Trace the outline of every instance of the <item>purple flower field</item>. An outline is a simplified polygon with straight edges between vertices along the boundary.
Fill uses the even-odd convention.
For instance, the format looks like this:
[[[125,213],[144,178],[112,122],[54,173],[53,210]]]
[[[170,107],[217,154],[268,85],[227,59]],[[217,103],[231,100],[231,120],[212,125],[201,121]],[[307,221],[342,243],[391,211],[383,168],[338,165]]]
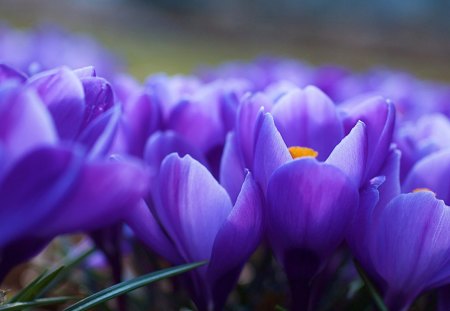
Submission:
[[[385,67],[356,72],[338,65],[313,65],[294,59],[262,57],[249,62],[229,62],[216,67],[203,67],[188,75],[153,74],[142,82],[126,72],[119,58],[91,38],[47,27],[24,31],[0,25],[0,310],[271,310],[450,310],[450,84],[422,80],[413,75]],[[113,284],[123,282],[121,292],[89,306],[84,298],[104,289],[104,295],[114,293]],[[161,281],[135,281],[151,273]]]

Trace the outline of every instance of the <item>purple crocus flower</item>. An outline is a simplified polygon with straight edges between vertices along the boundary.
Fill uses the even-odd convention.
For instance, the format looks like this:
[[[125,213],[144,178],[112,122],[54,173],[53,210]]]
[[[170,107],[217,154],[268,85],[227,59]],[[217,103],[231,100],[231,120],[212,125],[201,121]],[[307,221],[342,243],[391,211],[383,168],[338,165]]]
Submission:
[[[175,264],[205,260],[209,260],[207,265],[189,273],[188,282],[193,299],[199,310],[221,310],[229,293],[236,282],[242,267],[259,243],[262,231],[262,215],[260,191],[249,172],[246,177],[234,206],[224,188],[218,183],[207,169],[189,156],[181,158],[173,153],[163,160],[158,180],[158,188],[154,195],[150,209],[143,203],[141,207],[141,214],[136,214],[130,224],[137,236],[145,242],[155,251]]]
[[[324,163],[314,159],[314,150],[305,148],[288,149],[276,128],[270,114],[266,114],[262,121],[255,148],[254,173],[263,189],[267,189],[266,222],[267,236],[278,260],[286,272],[292,294],[292,307],[301,310],[308,308],[311,291],[310,282],[324,267],[328,259],[345,238],[347,227],[351,222],[358,203],[358,186],[364,174],[367,138],[364,124],[359,122],[350,133],[335,148]]]
[[[430,191],[423,191],[417,193],[401,194],[395,197],[385,206],[376,213],[369,228],[366,249],[370,254],[373,268],[379,279],[386,304],[390,310],[407,310],[418,295],[425,291],[450,283],[450,231],[450,211],[449,206],[439,199]]]
[[[389,310],[406,310],[421,293],[450,283],[450,241],[449,237],[450,219],[449,206],[441,199],[448,200],[448,178],[450,158],[448,153],[442,152],[424,158],[424,164],[418,165],[419,169],[413,169],[403,188],[412,192],[401,194],[399,178],[400,172],[400,153],[393,149],[379,172],[380,176],[375,178],[360,192],[361,202],[348,235],[347,241],[355,257],[381,291]],[[427,158],[431,158],[432,162],[428,162]]]
[[[132,206],[146,193],[148,176],[146,171],[140,163],[133,160],[119,161],[105,161],[105,156],[112,141],[118,119],[109,84],[103,79],[94,77],[94,71],[90,68],[74,71],[64,68],[42,73],[27,80],[16,79],[20,74],[5,66],[0,66],[0,76],[14,77],[0,81],[0,153],[2,159],[0,169],[1,234],[0,245],[0,277],[4,276],[10,267],[40,251],[43,246],[54,237],[60,234],[98,229],[126,219]]]
[[[375,176],[388,152],[394,127],[395,113],[393,105],[380,96],[370,97],[360,101],[354,100],[341,107],[336,107],[333,103],[325,94],[315,87],[309,86],[303,89],[291,88],[274,102],[265,93],[260,93],[244,98],[238,110],[235,130],[227,139],[222,160],[220,180],[231,194],[232,198],[236,197],[237,189],[235,185],[242,181],[244,172],[246,168],[254,171],[256,179],[261,181],[258,176],[261,171],[261,166],[254,163],[256,155],[255,149],[261,119],[257,117],[261,107],[272,113],[277,130],[283,141],[283,145],[294,148],[298,147],[313,149],[319,160],[324,161],[344,136],[348,134],[357,122],[361,120],[366,124],[368,156],[366,166],[362,172],[363,176],[355,181],[359,187],[366,181]],[[265,189],[269,176],[265,176],[263,183]],[[274,154],[281,151],[273,150]],[[266,138],[262,138],[264,144]]]
[[[252,171],[266,197],[266,223],[267,235],[277,257],[287,273],[294,300],[293,306],[306,309],[311,290],[308,284],[324,267],[328,259],[345,238],[358,204],[358,189],[379,169],[387,155],[394,125],[394,113],[392,104],[379,97],[372,97],[364,101],[345,106],[339,111],[325,94],[313,86],[302,89],[290,89],[273,104],[264,94],[253,95],[243,102],[238,112],[236,131],[229,135],[222,161],[221,180],[234,197],[238,189],[233,184],[241,179],[245,166]],[[256,112],[262,106],[272,113]]]

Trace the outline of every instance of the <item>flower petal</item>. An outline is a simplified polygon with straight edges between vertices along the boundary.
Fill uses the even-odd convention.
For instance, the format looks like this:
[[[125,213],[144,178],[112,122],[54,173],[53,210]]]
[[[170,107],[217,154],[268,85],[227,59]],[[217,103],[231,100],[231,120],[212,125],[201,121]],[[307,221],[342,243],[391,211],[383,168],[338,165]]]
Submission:
[[[419,188],[427,188],[436,193],[437,197],[447,202],[450,202],[450,148],[442,151],[434,153],[424,158],[415,164],[408,175],[403,185],[403,190],[406,192],[412,191]]]
[[[145,202],[142,199],[138,204],[129,214],[125,216],[127,225],[133,230],[134,234],[154,251],[168,260],[173,263],[182,263],[180,256],[172,243],[162,228]]]
[[[211,289],[215,309],[222,309],[229,293],[236,282],[242,267],[254,251],[260,242],[263,230],[262,203],[260,190],[250,173],[248,173],[243,184],[235,205],[232,210],[227,219],[219,231],[214,242],[211,259],[208,265],[207,276]]]
[[[85,96],[85,108],[83,120],[81,127],[81,131],[86,127],[94,120],[114,106],[114,101],[113,92],[110,84],[103,78],[91,77],[81,79]]]
[[[253,171],[255,178],[260,184],[265,194],[266,187],[272,174],[278,167],[287,162],[293,160],[280,134],[275,126],[273,118],[269,113],[260,115],[261,123],[260,129],[256,134],[256,141],[253,167]]]
[[[161,168],[159,182],[159,196],[155,201],[155,214],[175,244],[183,258],[186,262],[205,260],[210,258],[215,237],[231,211],[232,205],[229,197],[225,190],[221,187],[207,169],[188,155],[182,158],[175,154],[171,154],[164,159]]]
[[[402,309],[408,306],[421,291],[432,288],[450,280],[450,269],[448,264],[450,256],[450,237],[448,228],[450,227],[450,209],[441,200],[437,200],[431,192],[419,192],[399,195],[388,204],[381,212],[378,218],[371,227],[370,233],[372,237],[369,241],[369,250],[377,272],[384,280],[386,284],[385,298],[388,306],[393,309]]]
[[[144,160],[150,168],[151,178],[151,185],[156,185],[157,181],[155,180],[159,173],[161,165],[165,157],[172,153],[177,152],[181,157],[188,154],[195,159],[205,165],[207,164],[206,160],[203,155],[195,146],[191,145],[175,132],[171,131],[167,131],[165,132],[157,132],[150,136],[146,144],[144,154]]]
[[[362,179],[365,172],[367,156],[367,140],[366,127],[364,123],[358,122],[347,136],[345,136],[341,142],[335,147],[330,155],[325,162],[325,163],[336,166],[350,178],[354,181],[355,185],[359,187],[363,180]]]
[[[347,134],[359,120],[366,124],[366,128],[368,140],[368,155],[366,173],[364,179],[366,181],[376,176],[388,153],[392,138],[395,122],[395,109],[393,104],[389,101],[379,96],[375,96],[366,99],[351,106],[346,108],[344,113],[348,114],[344,117],[344,127]]]
[[[13,240],[28,235],[34,235],[36,231],[36,225],[43,221],[48,223],[49,216],[53,217],[55,209],[59,206],[73,187],[80,170],[81,162],[81,154],[60,148],[41,148],[29,153],[11,169],[1,182],[0,193],[0,200],[2,208],[0,210],[0,233],[0,247]],[[45,162],[45,170],[41,169]]]
[[[191,144],[197,146],[203,153],[215,147],[224,143],[225,135],[224,122],[222,118],[221,106],[217,99],[209,97],[207,93],[202,96],[183,101],[172,110],[169,121],[169,128],[175,131]]]
[[[83,119],[84,109],[84,95],[82,83],[75,74],[67,68],[62,67],[58,69],[35,75],[29,79],[28,83],[31,88],[35,89],[48,108],[53,117],[55,125],[59,134],[62,139],[73,139],[79,131]]]
[[[141,157],[144,152],[145,145],[149,136],[159,129],[161,126],[161,111],[158,102],[151,95],[146,92],[137,92],[127,100],[124,106],[124,114],[122,128],[128,144],[128,152],[134,155]]]
[[[96,77],[96,72],[94,67],[92,66],[88,66],[84,67],[73,70],[73,73],[80,79],[85,78]]]
[[[0,140],[5,152],[5,161],[13,161],[31,150],[40,146],[56,144],[57,136],[51,117],[43,104],[34,92],[25,89],[21,87],[13,87],[0,90]]]
[[[257,93],[253,95],[245,97],[242,101],[237,113],[236,136],[237,143],[242,153],[245,166],[245,168],[252,169],[256,139],[255,134],[257,121],[260,110],[270,111],[272,106],[271,101],[262,93]]]
[[[117,105],[96,118],[82,131],[76,140],[86,147],[90,158],[94,158],[104,156],[108,153],[113,143],[121,114],[120,106]]]
[[[275,171],[269,183],[267,191],[268,209],[267,218],[271,220],[267,223],[269,239],[274,250],[283,263],[288,251],[294,249],[303,249],[310,250],[321,258],[329,256],[342,241],[346,233],[347,227],[351,220],[358,202],[357,188],[345,174],[335,167],[310,158],[301,158],[285,164]]]
[[[221,161],[220,170],[220,182],[222,186],[226,189],[231,198],[232,202],[235,202],[237,198],[245,178],[245,170],[241,156],[238,149],[235,133],[228,133]]]
[[[21,83],[25,82],[27,78],[25,74],[21,72],[16,70],[11,67],[4,64],[0,64],[0,83],[2,83],[6,81],[11,81],[13,80],[18,82]]]
[[[325,160],[334,148],[344,136],[342,123],[338,115],[334,104],[325,94],[313,86],[309,86],[302,90],[300,89],[291,90],[279,99],[272,110],[272,112],[275,123],[288,147],[295,146],[299,146],[311,148],[319,152],[318,159]]]
[[[67,195],[59,208],[52,213],[52,222],[47,221],[35,232],[36,236],[55,236],[60,234],[81,231],[89,231],[101,228],[115,223],[125,218],[130,212],[130,211],[148,191],[148,176],[147,172],[140,162],[134,161],[128,159],[125,161],[96,161],[87,163],[83,166],[78,179],[72,191]]]

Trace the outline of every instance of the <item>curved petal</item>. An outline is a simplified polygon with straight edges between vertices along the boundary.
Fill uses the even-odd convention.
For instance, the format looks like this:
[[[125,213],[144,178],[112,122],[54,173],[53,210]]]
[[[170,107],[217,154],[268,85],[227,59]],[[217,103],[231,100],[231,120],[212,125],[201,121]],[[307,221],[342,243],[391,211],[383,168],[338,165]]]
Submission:
[[[370,226],[374,216],[374,211],[379,201],[380,197],[378,189],[381,183],[385,181],[385,178],[374,179],[366,186],[359,191],[359,205],[356,211],[347,233],[346,240],[351,252],[365,270],[371,277],[376,278],[377,276],[370,255],[367,250],[367,246]]]
[[[236,203],[226,221],[220,229],[215,239],[211,259],[208,265],[207,276],[208,282],[212,292],[212,296],[214,303],[214,308],[218,310],[222,309],[227,297],[237,280],[242,267],[254,251],[260,242],[263,230],[262,199],[260,190],[250,173],[248,173],[238,197]]]
[[[180,253],[186,261],[198,261],[210,258],[215,237],[231,211],[232,205],[229,197],[225,190],[221,187],[207,169],[188,155],[182,158],[175,154],[171,154],[165,158],[161,166],[159,182],[159,196],[155,201],[155,215],[174,242]]]
[[[220,182],[222,186],[226,189],[231,198],[232,202],[235,202],[237,198],[245,178],[245,170],[241,156],[237,144],[235,133],[228,133],[221,161],[220,170]]]
[[[90,123],[108,110],[113,107],[114,103],[114,98],[112,89],[110,84],[104,78],[90,77],[81,79],[82,84],[85,96],[85,108],[83,120],[80,131],[83,131]]]
[[[358,203],[358,197],[357,188],[349,178],[336,167],[319,162],[311,158],[299,158],[284,165],[275,171],[269,183],[267,191],[268,208],[267,217],[271,221],[267,223],[269,239],[274,250],[281,262],[285,262],[287,252],[296,249],[310,250],[322,259],[330,255],[343,240],[348,226]]]
[[[295,146],[299,146],[311,148],[317,151],[319,160],[325,160],[344,135],[342,122],[339,118],[334,103],[321,91],[314,86],[309,86],[302,90],[300,89],[291,90],[279,99],[272,110],[275,123],[288,147]]]
[[[341,142],[335,147],[330,155],[325,162],[326,163],[337,167],[351,179],[352,179],[358,188],[361,184],[365,172],[367,156],[367,137],[365,124],[361,122],[358,122],[347,136],[345,136]]]
[[[394,310],[399,310],[408,306],[421,291],[432,288],[450,280],[450,237],[448,228],[450,227],[450,209],[442,200],[437,200],[431,192],[426,191],[417,193],[402,194],[393,199],[381,212],[377,220],[372,224],[370,232],[372,237],[369,241],[369,247],[371,258],[378,273],[386,283],[385,298],[387,305]]]
[[[56,143],[57,135],[51,117],[43,104],[34,92],[25,89],[21,87],[0,90],[0,141],[3,146],[5,155],[5,161],[13,161],[35,148],[44,145],[50,145]]]
[[[80,79],[94,77],[96,77],[96,72],[94,66],[88,66],[84,67],[76,69],[73,70],[73,73]]]
[[[181,263],[182,261],[173,243],[167,236],[145,202],[142,199],[138,204],[129,214],[125,216],[125,221],[129,227],[133,230],[134,234],[155,252],[173,263]]]
[[[123,130],[125,134],[129,151],[132,154],[140,157],[143,155],[146,142],[149,136],[159,129],[161,126],[161,111],[158,103],[151,95],[146,92],[138,92],[133,96],[129,95],[129,99],[124,106],[124,113]]]
[[[236,127],[236,138],[238,146],[242,153],[244,162],[245,168],[252,169],[256,140],[255,131],[257,131],[256,126],[259,113],[262,107],[266,111],[270,111],[272,106],[271,101],[262,93],[257,93],[253,95],[245,97],[238,109]]]
[[[59,234],[82,231],[90,231],[110,225],[122,220],[129,214],[131,209],[138,203],[140,199],[146,195],[148,190],[148,176],[147,172],[140,162],[134,162],[129,159],[126,161],[97,161],[85,164],[82,168],[80,174],[71,192],[66,196],[64,200],[52,214],[52,222],[47,222],[34,232],[36,236],[55,236]]]
[[[434,153],[424,158],[415,164],[408,175],[402,187],[405,192],[409,192],[421,188],[427,188],[436,193],[437,197],[448,203],[450,200],[450,150],[449,149]]]
[[[400,163],[401,155],[400,151],[396,149],[392,149],[389,154],[380,170],[379,175],[384,176],[385,180],[379,187],[380,196],[380,200],[378,204],[379,208],[384,208],[390,201],[401,193],[400,180]]]
[[[19,71],[14,69],[11,67],[4,64],[0,64],[0,83],[5,82],[3,81],[13,80],[17,81],[21,83],[26,82],[27,78],[25,74]]]
[[[275,126],[273,118],[269,113],[260,114],[261,124],[259,131],[256,134],[256,141],[253,165],[253,171],[255,178],[261,186],[263,190],[263,193],[265,193],[270,178],[273,172],[279,167],[285,163],[292,160],[292,158],[280,134]]]
[[[172,111],[170,115],[168,128],[174,130],[191,144],[198,147],[202,152],[206,152],[216,146],[224,143],[225,137],[224,121],[222,120],[222,116],[220,104],[215,98],[209,98],[205,95],[204,97],[183,101],[176,106]]]
[[[121,114],[120,108],[118,105],[97,117],[83,130],[77,140],[79,142],[87,148],[90,158],[95,158],[105,156],[110,149],[113,143]]]
[[[28,85],[37,91],[42,100],[47,106],[54,120],[55,125],[61,139],[73,139],[79,131],[83,118],[85,106],[84,103],[84,93],[82,83],[75,74],[67,68],[64,67],[54,70],[37,74],[32,77],[28,80]]]
[[[189,154],[192,157],[204,165],[208,165],[203,155],[195,146],[191,145],[187,142],[175,132],[171,131],[164,132],[157,132],[149,137],[145,147],[144,158],[145,163],[150,167],[151,177],[151,186],[156,184],[155,178],[159,175],[160,167],[165,157],[170,154],[175,152],[182,156]]]
[[[450,141],[448,138],[450,135],[450,121],[445,115],[439,114],[428,114],[423,116],[416,122],[403,123],[398,129],[395,134],[396,137],[395,142],[402,153],[401,174],[402,181],[416,162],[430,154],[450,147]]]
[[[0,213],[0,246],[25,235],[34,235],[36,231],[36,225],[42,221],[49,222],[49,217],[53,217],[55,210],[72,189],[81,169],[82,159],[81,155],[62,148],[40,148],[28,154],[10,170],[1,182],[0,193],[1,208]],[[41,169],[44,162],[46,169]]]
[[[368,139],[368,155],[366,173],[364,179],[366,181],[376,176],[388,153],[393,134],[395,122],[395,109],[392,103],[380,96],[374,96],[347,108],[344,112],[347,114],[344,118],[344,126],[347,133],[351,130],[358,121],[362,121],[366,124],[366,128]]]

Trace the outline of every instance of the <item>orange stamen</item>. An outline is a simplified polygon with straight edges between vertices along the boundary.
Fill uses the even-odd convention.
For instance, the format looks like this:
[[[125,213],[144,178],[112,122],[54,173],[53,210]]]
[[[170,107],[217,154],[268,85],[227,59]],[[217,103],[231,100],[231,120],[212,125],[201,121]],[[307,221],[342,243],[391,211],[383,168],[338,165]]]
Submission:
[[[313,149],[306,147],[294,146],[289,148],[289,151],[293,159],[295,159],[303,157],[312,157],[316,158],[318,156],[318,152]]]

